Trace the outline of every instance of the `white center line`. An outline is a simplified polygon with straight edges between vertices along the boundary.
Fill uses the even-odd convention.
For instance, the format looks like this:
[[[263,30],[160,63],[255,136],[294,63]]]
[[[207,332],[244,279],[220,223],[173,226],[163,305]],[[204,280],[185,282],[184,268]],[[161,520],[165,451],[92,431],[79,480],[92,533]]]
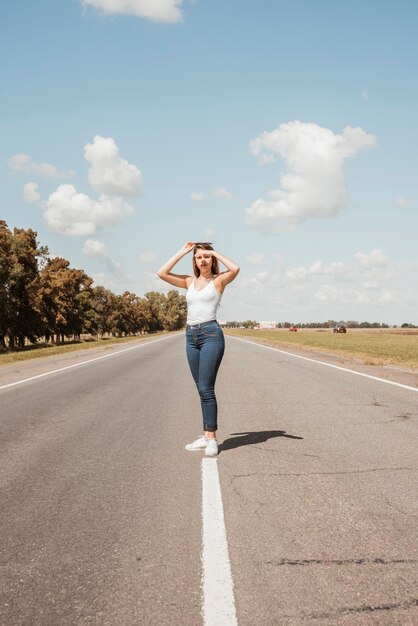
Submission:
[[[23,379],[7,384],[0,386],[0,390],[1,390],[15,386],[37,379],[59,372],[78,367],[97,361],[112,357],[136,349],[141,348],[154,343],[165,340],[176,335],[170,335],[170,336],[150,341],[144,341],[143,343],[137,344],[128,348],[90,359],[74,364],[66,366],[27,378]]]
[[[227,543],[222,500],[217,463],[217,459],[202,459],[202,502],[203,536],[202,564],[203,570],[203,617],[205,626],[237,626],[233,589],[233,583]]]
[[[257,342],[239,338],[237,337],[229,336],[230,338],[257,346],[264,349],[273,350],[280,353],[288,355],[293,357],[325,366],[360,376],[377,381],[392,385],[416,392],[418,392],[418,388],[406,385],[378,377],[353,370],[311,358],[306,357],[299,355],[274,347],[266,346]]]

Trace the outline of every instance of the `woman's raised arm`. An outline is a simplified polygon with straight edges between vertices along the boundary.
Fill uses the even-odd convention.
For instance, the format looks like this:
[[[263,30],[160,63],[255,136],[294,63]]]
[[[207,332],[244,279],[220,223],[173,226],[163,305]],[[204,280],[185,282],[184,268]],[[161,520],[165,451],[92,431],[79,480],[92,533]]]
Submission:
[[[231,283],[237,276],[241,268],[234,262],[223,255],[215,251],[212,251],[212,255],[224,264],[228,271],[220,272],[216,280],[218,284],[217,286],[219,291],[222,292],[227,284]]]
[[[183,257],[194,249],[194,242],[187,242],[179,251],[164,264],[161,267],[156,274],[164,281],[177,287],[183,288],[187,289],[187,279],[191,277],[188,275],[173,274],[171,271],[178,262]]]

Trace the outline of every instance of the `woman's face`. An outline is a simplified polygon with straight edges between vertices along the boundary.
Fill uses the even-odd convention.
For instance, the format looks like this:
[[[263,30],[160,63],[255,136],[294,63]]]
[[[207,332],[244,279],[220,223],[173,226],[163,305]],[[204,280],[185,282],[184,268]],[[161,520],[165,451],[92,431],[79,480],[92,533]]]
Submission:
[[[197,249],[194,257],[198,268],[202,272],[204,272],[211,268],[212,264],[212,254],[210,250]]]

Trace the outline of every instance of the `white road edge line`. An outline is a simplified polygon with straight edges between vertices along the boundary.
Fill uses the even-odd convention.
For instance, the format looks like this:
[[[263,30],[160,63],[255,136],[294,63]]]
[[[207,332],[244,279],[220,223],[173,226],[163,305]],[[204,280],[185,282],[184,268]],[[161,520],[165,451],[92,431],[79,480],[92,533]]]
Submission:
[[[339,366],[334,365],[324,362],[292,353],[273,347],[266,346],[258,343],[255,341],[251,341],[227,335],[230,338],[263,348],[271,350],[297,358],[308,361],[353,374],[395,386],[416,392],[418,392],[418,388],[406,385],[389,380],[374,376]]]
[[[8,388],[28,382],[37,379],[59,372],[78,367],[100,360],[108,358],[139,348],[161,341],[177,336],[178,335],[172,335],[158,339],[150,341],[144,341],[139,344],[126,349],[115,352],[97,357],[78,363],[53,370],[11,383],[0,386],[0,390]]]
[[[217,459],[202,459],[202,494],[203,542],[202,559],[203,579],[202,583],[203,591],[203,620],[205,626],[237,626],[237,622],[233,590],[233,585],[224,518],[222,499],[217,462]]]

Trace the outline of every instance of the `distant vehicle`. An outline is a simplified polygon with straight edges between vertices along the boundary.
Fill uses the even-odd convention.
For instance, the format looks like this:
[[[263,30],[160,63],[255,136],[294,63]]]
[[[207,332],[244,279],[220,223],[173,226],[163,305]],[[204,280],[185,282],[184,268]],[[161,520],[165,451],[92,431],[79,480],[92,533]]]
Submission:
[[[296,325],[291,325],[289,329],[290,332],[297,332],[298,329]]]
[[[333,330],[334,333],[346,333],[347,331],[346,327],[342,325],[338,325],[334,327]]]

